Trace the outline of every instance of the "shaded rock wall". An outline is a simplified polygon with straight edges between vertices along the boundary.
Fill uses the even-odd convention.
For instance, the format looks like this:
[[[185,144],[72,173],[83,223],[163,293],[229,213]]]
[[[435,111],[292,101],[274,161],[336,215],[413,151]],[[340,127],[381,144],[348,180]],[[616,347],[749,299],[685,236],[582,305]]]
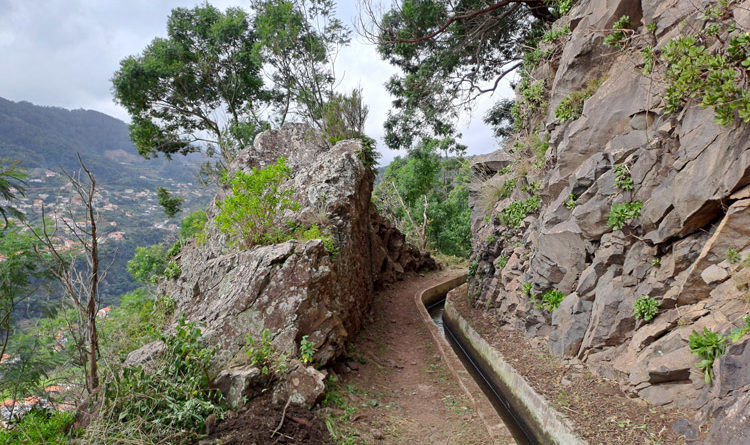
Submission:
[[[641,51],[648,43],[658,49],[672,38],[705,27],[704,7],[717,1],[581,1],[555,27],[569,25],[572,31],[560,52],[536,68],[532,75],[551,86],[546,97],[549,107],[532,121],[531,128],[550,143],[546,166],[526,173],[510,196],[488,205],[487,196],[506,180],[519,175],[515,172],[494,175],[513,162],[505,149],[475,160],[476,182],[471,186],[473,243],[476,272],[470,281],[470,292],[478,304],[497,312],[504,322],[546,341],[554,355],[582,358],[595,373],[617,380],[627,392],[656,405],[672,404],[701,411],[695,422],[715,420],[713,443],[746,443],[726,441],[717,435],[722,426],[732,424],[735,437],[745,437],[750,428],[747,409],[750,398],[750,357],[745,351],[750,336],[746,336],[714,365],[716,376],[713,386],[706,386],[687,341],[691,332],[705,327],[725,334],[742,323],[742,316],[750,312],[750,266],[727,261],[727,250],[736,249],[742,259],[750,257],[750,126],[739,119],[727,127],[714,124],[714,110],[690,103],[677,113],[664,113],[664,62],[649,76],[642,73]],[[564,97],[595,79],[603,81],[597,91],[584,102],[582,117],[565,123],[555,118],[554,110]],[[518,230],[501,223],[499,216],[511,203],[532,197],[528,184],[540,181],[541,210],[526,217]],[[620,15],[629,15],[636,28],[634,38],[623,49],[604,46],[603,37]],[[613,203],[642,201],[641,216],[615,231],[606,224]],[[539,308],[523,291],[524,282],[533,284],[532,296],[556,288],[566,295],[560,307],[551,313]],[[735,25],[734,35],[750,30],[750,1],[733,2],[722,20]],[[643,294],[661,301],[659,315],[649,324],[634,320],[633,302]],[[615,186],[614,165],[625,164],[634,182],[634,190],[624,191]],[[724,30],[714,44],[719,47],[730,38]],[[565,206],[571,194],[576,198],[575,207]],[[645,29],[648,23],[656,25],[653,35]]]

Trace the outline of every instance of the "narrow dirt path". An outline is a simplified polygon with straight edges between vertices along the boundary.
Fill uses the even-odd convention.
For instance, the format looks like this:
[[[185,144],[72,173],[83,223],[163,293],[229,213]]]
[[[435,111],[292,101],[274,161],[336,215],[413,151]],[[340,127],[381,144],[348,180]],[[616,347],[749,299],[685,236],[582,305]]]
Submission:
[[[338,369],[337,384],[328,399],[338,403],[327,403],[337,408],[324,408],[321,413],[332,418],[337,443],[349,444],[367,443],[372,444],[483,444],[500,443],[490,437],[484,421],[475,410],[473,400],[460,385],[446,366],[434,341],[415,305],[415,294],[423,289],[436,285],[460,274],[456,268],[407,278],[376,296],[371,318],[357,339],[351,343],[349,361]]]

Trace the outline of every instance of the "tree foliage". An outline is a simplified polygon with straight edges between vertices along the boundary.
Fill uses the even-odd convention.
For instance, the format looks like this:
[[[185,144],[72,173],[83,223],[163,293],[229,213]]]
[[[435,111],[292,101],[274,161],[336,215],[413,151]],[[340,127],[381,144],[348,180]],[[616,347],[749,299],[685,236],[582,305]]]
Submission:
[[[230,8],[223,12],[205,3],[192,9],[177,8],[172,11],[167,24],[168,38],[155,38],[140,55],[124,58],[112,80],[115,100],[126,108],[133,121],[130,127],[130,135],[141,155],[151,158],[162,152],[167,156],[178,153],[185,154],[196,150],[196,141],[205,143],[213,150],[218,150],[224,163],[231,161],[238,147],[251,142],[255,134],[268,124],[258,116],[258,111],[272,99],[271,93],[263,87],[261,72],[262,63],[257,50],[258,40],[247,13],[240,8]]]
[[[162,244],[157,244],[145,247],[141,246],[137,247],[134,257],[127,262],[127,270],[136,282],[143,284],[148,284],[152,282],[153,277],[157,277],[163,275],[167,264],[167,248]]]
[[[458,151],[463,147],[455,143],[457,132],[453,122],[461,109],[469,106],[479,95],[494,91],[505,76],[519,66],[524,52],[524,42],[542,23],[554,20],[557,9],[540,0],[502,0],[498,1],[472,0],[451,1],[445,0],[400,0],[379,18],[370,6],[365,8],[373,24],[369,32],[383,58],[400,69],[402,73],[392,77],[386,87],[395,98],[386,123],[386,143],[391,149],[414,148],[420,138],[450,139]]]
[[[24,219],[24,214],[10,204],[20,196],[25,196],[25,190],[26,184],[25,180],[27,176],[25,172],[17,167],[18,161],[11,162],[4,159],[0,161],[0,204],[0,214],[4,221],[4,228],[7,228],[8,222],[8,217],[14,217],[18,219]],[[8,204],[2,203],[7,202]]]
[[[181,211],[181,206],[184,200],[182,197],[177,196],[173,196],[166,188],[162,187],[157,187],[157,195],[158,203],[162,206],[167,217],[171,218]]]

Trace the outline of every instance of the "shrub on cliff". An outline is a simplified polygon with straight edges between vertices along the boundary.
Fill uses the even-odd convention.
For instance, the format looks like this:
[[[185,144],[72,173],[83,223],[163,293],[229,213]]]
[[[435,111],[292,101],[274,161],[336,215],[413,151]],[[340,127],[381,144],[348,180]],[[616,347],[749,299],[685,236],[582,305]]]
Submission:
[[[221,202],[217,204],[219,208],[215,221],[219,230],[228,235],[230,244],[240,243],[245,248],[260,244],[267,244],[281,241],[283,231],[273,226],[276,215],[288,209],[296,210],[300,205],[292,200],[293,190],[289,189],[282,190],[280,186],[285,179],[289,177],[290,171],[286,165],[284,158],[279,158],[276,163],[272,164],[265,168],[253,167],[251,174],[240,171],[231,179],[225,178],[225,182],[230,184],[232,193]]]

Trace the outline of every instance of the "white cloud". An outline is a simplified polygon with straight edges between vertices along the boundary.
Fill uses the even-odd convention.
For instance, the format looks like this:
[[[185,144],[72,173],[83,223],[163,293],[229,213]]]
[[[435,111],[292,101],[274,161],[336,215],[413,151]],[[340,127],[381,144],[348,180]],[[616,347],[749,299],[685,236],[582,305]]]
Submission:
[[[0,71],[0,96],[16,101],[25,100],[36,104],[58,106],[73,109],[79,108],[94,109],[128,121],[127,112],[112,101],[110,78],[119,66],[119,61],[127,56],[141,52],[152,39],[166,34],[166,19],[174,7],[192,7],[203,2],[196,0],[127,0],[107,1],[85,0],[0,0],[0,52],[2,63]],[[370,110],[366,131],[382,143],[383,124],[392,99],[383,86],[396,69],[380,59],[375,48],[358,35],[353,34],[352,45],[342,50],[337,61],[337,73],[341,79],[340,87],[343,92],[360,86]],[[461,129],[470,153],[488,152],[496,148],[490,132],[481,121],[481,116],[491,102],[484,101],[477,104],[469,127]],[[356,2],[341,1],[339,15],[345,23],[351,25],[357,16]],[[222,9],[239,3],[221,0],[209,2]],[[398,153],[382,148],[384,164],[388,162]],[[239,2],[240,7],[247,7],[247,2]]]

